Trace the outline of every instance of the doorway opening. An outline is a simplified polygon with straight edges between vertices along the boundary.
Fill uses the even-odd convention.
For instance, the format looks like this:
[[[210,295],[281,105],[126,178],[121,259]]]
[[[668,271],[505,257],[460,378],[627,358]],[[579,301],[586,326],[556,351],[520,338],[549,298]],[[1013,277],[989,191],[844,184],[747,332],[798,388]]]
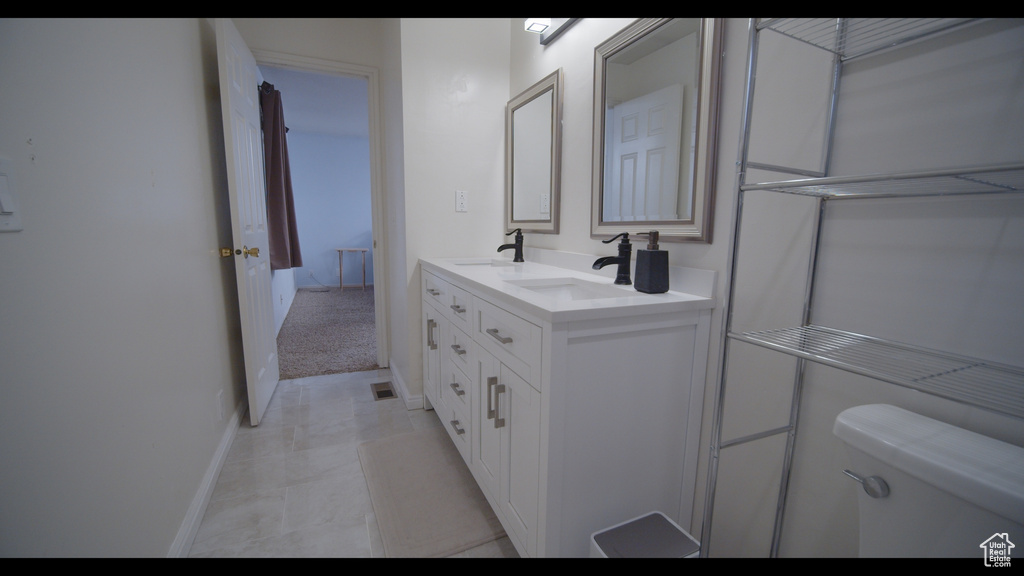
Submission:
[[[274,271],[272,286],[282,379],[385,368],[386,351],[378,351],[382,302],[377,299],[374,249],[373,146],[370,132],[369,79],[361,76],[317,72],[261,63],[259,67],[264,79],[281,92],[287,133],[290,169],[303,267]],[[341,259],[339,249],[363,250],[364,260],[352,256]]]

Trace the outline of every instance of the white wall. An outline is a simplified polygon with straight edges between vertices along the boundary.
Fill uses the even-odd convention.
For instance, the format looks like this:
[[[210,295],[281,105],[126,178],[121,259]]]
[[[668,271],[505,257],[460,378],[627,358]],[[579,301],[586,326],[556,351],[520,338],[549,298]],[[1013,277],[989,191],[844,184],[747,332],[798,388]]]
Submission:
[[[420,297],[418,257],[474,256],[496,254],[497,247],[503,243],[504,107],[509,97],[509,28],[507,19],[464,19],[457,34],[438,32],[446,28],[433,19],[401,19],[402,106],[404,154],[405,259],[404,278],[406,293],[406,333],[393,333],[394,339],[407,338],[411,353],[407,372],[403,369],[411,394],[422,394],[422,367],[420,329]],[[455,190],[468,192],[468,212],[455,213]]]
[[[12,158],[24,231],[0,235],[0,456],[0,556],[164,556],[169,553],[230,422],[232,411],[245,397],[233,264],[218,255],[219,246],[231,246],[213,28],[206,20],[1,20],[0,28],[0,154]]]
[[[337,247],[360,247],[369,249],[366,259],[366,283],[373,285],[372,228],[369,143],[366,137],[349,137],[294,131],[289,131],[289,151],[295,209],[304,266],[293,268],[297,286],[337,286],[339,261]],[[362,283],[362,259],[359,253],[346,253],[344,260],[346,286]]]
[[[289,310],[294,300],[297,289],[293,271],[289,270],[273,271],[271,275],[271,291],[274,309],[274,316],[275,334],[279,333]]]

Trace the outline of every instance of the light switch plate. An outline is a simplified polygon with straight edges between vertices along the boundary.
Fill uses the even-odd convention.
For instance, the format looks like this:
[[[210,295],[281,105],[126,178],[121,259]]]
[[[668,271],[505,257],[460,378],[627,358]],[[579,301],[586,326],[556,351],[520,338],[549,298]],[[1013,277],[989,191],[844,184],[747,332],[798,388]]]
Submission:
[[[0,232],[11,232],[22,231],[22,227],[20,213],[16,205],[14,197],[14,185],[10,170],[12,164],[10,160],[6,158],[0,157]]]
[[[456,212],[467,212],[467,195],[466,191],[460,190],[456,190]]]

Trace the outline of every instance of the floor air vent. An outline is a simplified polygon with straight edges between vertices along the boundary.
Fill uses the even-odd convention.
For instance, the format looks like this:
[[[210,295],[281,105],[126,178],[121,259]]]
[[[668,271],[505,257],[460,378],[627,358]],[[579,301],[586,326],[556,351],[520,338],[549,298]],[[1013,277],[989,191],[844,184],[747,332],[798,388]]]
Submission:
[[[387,399],[397,397],[391,382],[384,382],[382,383],[373,383],[371,386],[375,400]]]

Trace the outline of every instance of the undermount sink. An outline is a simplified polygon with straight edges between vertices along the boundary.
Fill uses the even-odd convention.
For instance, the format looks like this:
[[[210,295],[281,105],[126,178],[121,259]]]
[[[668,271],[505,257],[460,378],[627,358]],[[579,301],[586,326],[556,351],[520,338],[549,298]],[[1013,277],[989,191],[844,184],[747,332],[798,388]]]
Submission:
[[[513,266],[516,264],[510,260],[492,259],[467,259],[455,262],[456,265],[463,266],[491,266],[498,267]]]
[[[636,294],[631,290],[611,285],[602,284],[571,277],[551,278],[520,280],[507,280],[506,283],[558,300],[579,300],[628,297]]]

